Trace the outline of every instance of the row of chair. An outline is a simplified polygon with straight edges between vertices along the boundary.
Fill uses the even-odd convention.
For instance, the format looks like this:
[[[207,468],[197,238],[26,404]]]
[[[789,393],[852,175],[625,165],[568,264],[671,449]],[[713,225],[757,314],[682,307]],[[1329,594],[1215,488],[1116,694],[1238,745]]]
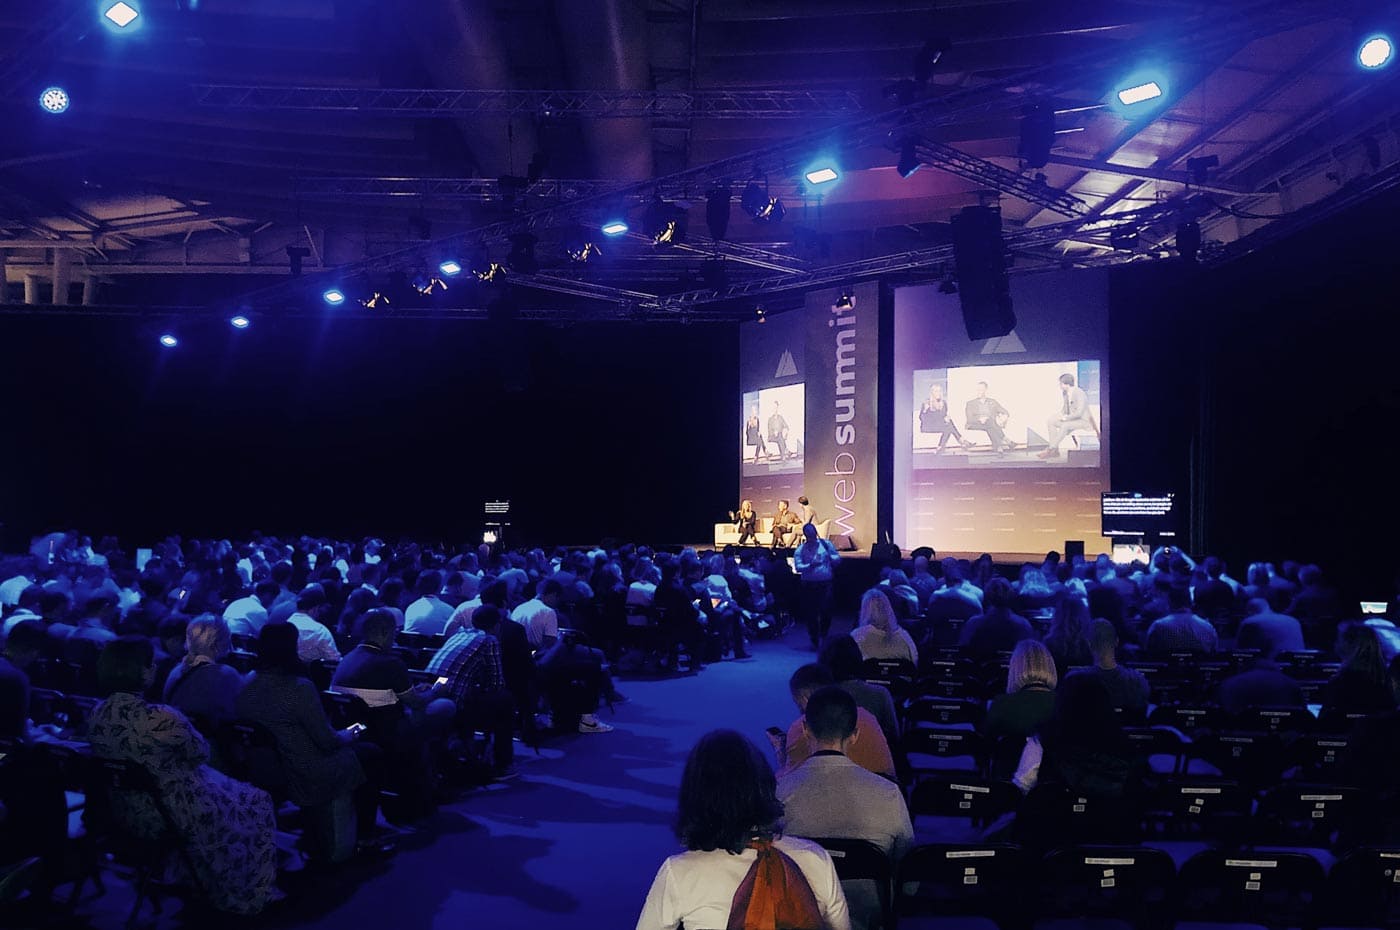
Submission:
[[[1364,848],[1351,851],[1326,870],[1312,857],[1288,851],[1242,853],[1228,850],[1203,850],[1178,865],[1164,851],[1142,846],[1064,846],[1043,854],[1010,843],[921,845],[908,852],[895,868],[879,848],[861,841],[818,839],[830,852],[842,882],[873,882],[879,897],[881,924],[887,930],[972,917],[988,920],[1004,930],[1095,925],[1165,928],[1187,921],[1274,927],[1378,927],[1400,921],[1400,885],[1394,880],[1400,849]]]

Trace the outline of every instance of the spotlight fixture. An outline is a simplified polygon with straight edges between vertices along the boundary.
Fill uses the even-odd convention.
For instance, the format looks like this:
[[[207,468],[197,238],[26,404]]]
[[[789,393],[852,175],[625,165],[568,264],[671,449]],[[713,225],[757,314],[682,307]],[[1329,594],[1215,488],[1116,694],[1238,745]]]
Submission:
[[[810,184],[819,186],[837,180],[840,175],[836,168],[828,164],[820,164],[809,168],[803,175]]]
[[[250,320],[246,315],[239,314],[230,318],[229,322],[232,327],[240,330],[247,329],[250,325]]]
[[[757,222],[777,222],[782,220],[786,212],[785,207],[780,199],[769,196],[768,192],[756,182],[748,182],[740,197],[740,207]]]
[[[499,283],[504,281],[507,273],[505,266],[500,263],[492,262],[483,270],[474,270],[474,273],[478,280],[485,283]]]
[[[714,187],[707,193],[706,218],[708,227],[711,237],[717,240],[725,239],[731,210],[731,195],[728,187]]]
[[[1392,41],[1388,36],[1376,34],[1368,37],[1361,45],[1358,50],[1357,57],[1358,63],[1364,68],[1370,70],[1378,69],[1389,63],[1394,55],[1394,46]]]
[[[924,43],[915,56],[913,67],[914,80],[919,84],[926,84],[932,76],[934,68],[950,47],[950,40],[945,36],[935,36]]]
[[[138,19],[140,12],[137,7],[123,0],[107,5],[102,16],[119,30],[124,30]]]
[[[172,333],[167,332],[160,335],[159,342],[164,348],[173,348],[179,345],[179,339]]]
[[[443,261],[438,267],[443,276],[452,277],[457,276],[463,270],[461,265],[458,261],[451,259]]]
[[[612,237],[621,236],[629,231],[629,227],[626,222],[620,219],[611,219],[602,224],[600,229],[604,234]]]
[[[1020,136],[1019,155],[1029,168],[1043,168],[1048,162],[1055,139],[1055,114],[1053,106],[1043,103],[1037,103],[1024,108],[1020,126]]]
[[[1145,82],[1122,88],[1116,94],[1118,101],[1125,106],[1130,106],[1161,97],[1164,92],[1160,84],[1153,79]]]
[[[322,298],[325,303],[331,306],[340,306],[345,302],[346,298],[344,291],[337,287],[333,287],[326,290],[322,293]]]
[[[41,109],[47,113],[55,115],[61,114],[67,111],[71,104],[71,97],[64,87],[56,86],[50,86],[41,93],[38,101]]]
[[[591,242],[583,242],[575,248],[571,248],[567,250],[570,258],[574,261],[581,263],[586,263],[591,259],[602,255],[601,249],[595,244]]]
[[[1188,176],[1193,184],[1199,185],[1205,183],[1209,170],[1219,166],[1218,154],[1187,159],[1186,167]]]
[[[951,272],[945,272],[940,282],[938,289],[939,293],[946,294],[954,294],[958,293],[958,289],[955,278]]]
[[[855,304],[855,299],[850,293],[842,293],[837,299],[834,305],[836,309],[852,309]]]
[[[760,324],[766,323],[766,312],[764,307],[758,306],[755,310],[756,322]]]
[[[1176,244],[1178,253],[1186,262],[1196,263],[1201,244],[1201,231],[1198,223],[1194,220],[1188,220],[1179,224],[1176,234]]]
[[[414,281],[413,286],[414,290],[419,294],[425,296],[430,296],[436,293],[440,293],[447,290],[447,285],[440,277],[432,276],[418,278]]]
[[[369,297],[361,299],[359,303],[364,307],[371,310],[382,309],[390,305],[390,299],[381,292],[375,291]]]
[[[910,138],[901,143],[900,157],[896,167],[901,177],[906,179],[919,170],[922,165],[917,152],[917,145],[914,139]]]

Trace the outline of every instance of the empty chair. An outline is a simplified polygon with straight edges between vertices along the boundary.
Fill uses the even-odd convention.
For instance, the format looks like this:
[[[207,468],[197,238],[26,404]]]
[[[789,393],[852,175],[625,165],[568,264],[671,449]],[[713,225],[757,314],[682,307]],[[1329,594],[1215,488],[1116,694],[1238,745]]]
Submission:
[[[1356,789],[1336,786],[1287,783],[1271,788],[1262,795],[1252,825],[1255,842],[1261,844],[1299,846],[1327,850],[1334,846],[1340,833],[1350,825],[1350,818],[1366,815],[1359,805],[1360,794]]]
[[[986,709],[982,702],[956,699],[946,699],[924,696],[911,699],[903,708],[903,716],[906,726],[931,725],[937,727],[964,727],[975,728],[980,727],[986,715]]]
[[[958,772],[981,774],[984,770],[987,757],[987,745],[984,737],[972,730],[928,727],[910,727],[903,736],[901,743],[910,771],[916,779],[925,775]]]
[[[1299,779],[1324,784],[1335,784],[1345,780],[1347,774],[1344,767],[1350,742],[1350,736],[1325,733],[1318,733],[1297,738],[1288,747],[1290,765],[1296,766]]]
[[[1236,781],[1179,776],[1165,779],[1146,795],[1142,817],[1146,828],[1145,844],[1167,851],[1179,865],[1196,853],[1212,846],[1236,846],[1242,842],[1248,830],[1253,809],[1253,796]]]
[[[1057,784],[1038,784],[1026,795],[1015,823],[1016,838],[1020,844],[1031,849],[1044,850],[1068,844],[1126,844],[1138,842],[1141,836],[1139,800],[1134,796],[1112,797],[1097,797]]]
[[[1148,770],[1155,774],[1175,774],[1181,770],[1187,753],[1187,743],[1179,732],[1169,727],[1125,727],[1123,731],[1129,741],[1147,763]]]
[[[1317,721],[1307,709],[1302,707],[1252,707],[1236,715],[1232,723],[1233,727],[1241,730],[1277,734],[1304,734],[1313,732],[1316,727]]]
[[[812,838],[829,852],[850,904],[853,926],[878,927],[893,930],[893,873],[890,858],[881,848],[865,840],[829,838]],[[865,890],[874,885],[876,914],[859,913],[867,897]]]
[[[1193,738],[1185,771],[1189,774],[1218,775],[1237,780],[1247,787],[1257,790],[1280,781],[1287,762],[1287,757],[1279,737],[1266,733],[1204,733]]]
[[[1036,930],[1083,927],[1086,920],[1119,922],[1127,927],[1162,927],[1168,924],[1176,874],[1176,869],[1170,856],[1159,850],[1142,847],[1110,847],[1077,846],[1050,851],[1042,864],[1036,910]]]
[[[1167,705],[1158,704],[1148,716],[1148,724],[1152,726],[1170,726],[1190,737],[1198,731],[1215,731],[1224,727],[1228,721],[1222,709],[1214,705],[1171,704]]]
[[[1003,928],[1018,926],[1026,908],[1027,857],[1018,846],[1007,844],[939,844],[915,847],[900,862],[896,883],[896,912],[902,928],[918,927],[921,917],[981,917]]]
[[[1327,926],[1388,927],[1400,924],[1400,884],[1394,877],[1400,873],[1400,849],[1363,847],[1352,850],[1340,858],[1329,871],[1318,913],[1326,916],[1320,922]]]
[[[971,842],[981,838],[990,826],[1018,809],[1022,800],[1022,793],[1009,782],[952,776],[943,778],[927,778],[915,783],[910,794],[908,806],[916,837],[927,835],[945,842],[956,840]]]
[[[1189,930],[1198,922],[1228,922],[1281,927],[1306,926],[1324,881],[1324,869],[1314,858],[1300,853],[1240,853],[1221,850],[1207,850],[1192,856],[1180,869],[1177,896],[1178,930]]]

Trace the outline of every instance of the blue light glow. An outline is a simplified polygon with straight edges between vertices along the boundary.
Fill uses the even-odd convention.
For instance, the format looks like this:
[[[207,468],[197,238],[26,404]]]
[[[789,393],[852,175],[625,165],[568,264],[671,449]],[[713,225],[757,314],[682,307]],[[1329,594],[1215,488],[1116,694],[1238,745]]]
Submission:
[[[600,228],[602,232],[609,236],[619,236],[628,232],[629,226],[625,221],[618,219],[606,221]]]
[[[159,341],[162,346],[166,348],[173,348],[179,345],[179,339],[171,333],[166,332],[159,337]]]
[[[39,95],[39,105],[45,112],[56,115],[64,113],[69,109],[71,102],[70,96],[64,88],[57,86],[50,86]]]
[[[1161,87],[1156,81],[1149,81],[1142,84],[1121,89],[1116,93],[1119,100],[1125,107],[1161,97],[1164,93]]]
[[[120,0],[115,3],[104,3],[103,18],[119,31],[127,31],[138,19],[140,15],[139,7],[134,0]]]
[[[462,266],[458,261],[450,259],[442,262],[439,266],[440,272],[445,276],[452,277],[460,274],[462,270]]]
[[[1363,42],[1358,51],[1358,61],[1361,66],[1369,70],[1375,70],[1388,64],[1394,58],[1394,46],[1392,40],[1387,36],[1378,34],[1370,36]]]
[[[250,325],[250,319],[246,316],[240,314],[232,317],[229,322],[232,327],[242,330],[248,328]]]
[[[332,287],[323,292],[322,297],[325,303],[332,306],[339,306],[345,302],[346,296],[342,290]]]

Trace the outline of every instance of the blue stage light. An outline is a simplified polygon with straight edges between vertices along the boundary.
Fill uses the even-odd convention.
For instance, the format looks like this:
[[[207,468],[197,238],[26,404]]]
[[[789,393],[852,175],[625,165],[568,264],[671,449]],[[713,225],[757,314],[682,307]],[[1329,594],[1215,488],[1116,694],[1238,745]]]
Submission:
[[[1119,102],[1125,106],[1130,106],[1161,97],[1164,92],[1160,84],[1154,80],[1122,88],[1116,94]]]
[[[175,348],[179,343],[178,339],[174,334],[166,332],[159,337],[159,341],[162,346],[166,348]]]
[[[450,259],[442,262],[439,266],[440,272],[445,276],[452,277],[460,274],[462,270],[462,266],[458,261]]]
[[[1360,65],[1369,70],[1373,70],[1383,67],[1393,59],[1394,53],[1394,46],[1392,41],[1388,36],[1376,34],[1368,37],[1359,48],[1357,57]]]
[[[340,288],[332,287],[323,292],[322,297],[325,303],[332,306],[338,306],[344,303],[346,299],[345,293]]]
[[[600,228],[603,233],[609,236],[619,236],[628,232],[629,228],[628,224],[624,221],[619,219],[613,219],[604,223]]]
[[[809,168],[804,174],[807,181],[815,186],[829,183],[838,179],[840,175],[835,167],[827,163],[820,163]]]
[[[118,2],[104,4],[105,8],[102,15],[107,21],[119,30],[125,30],[138,20],[140,13],[139,8],[135,3],[124,0]]]
[[[62,114],[69,109],[71,102],[70,96],[64,88],[57,86],[50,86],[39,95],[39,106],[46,112],[52,114]]]
[[[230,325],[236,329],[247,329],[250,325],[250,319],[246,316],[240,314],[230,318]]]

